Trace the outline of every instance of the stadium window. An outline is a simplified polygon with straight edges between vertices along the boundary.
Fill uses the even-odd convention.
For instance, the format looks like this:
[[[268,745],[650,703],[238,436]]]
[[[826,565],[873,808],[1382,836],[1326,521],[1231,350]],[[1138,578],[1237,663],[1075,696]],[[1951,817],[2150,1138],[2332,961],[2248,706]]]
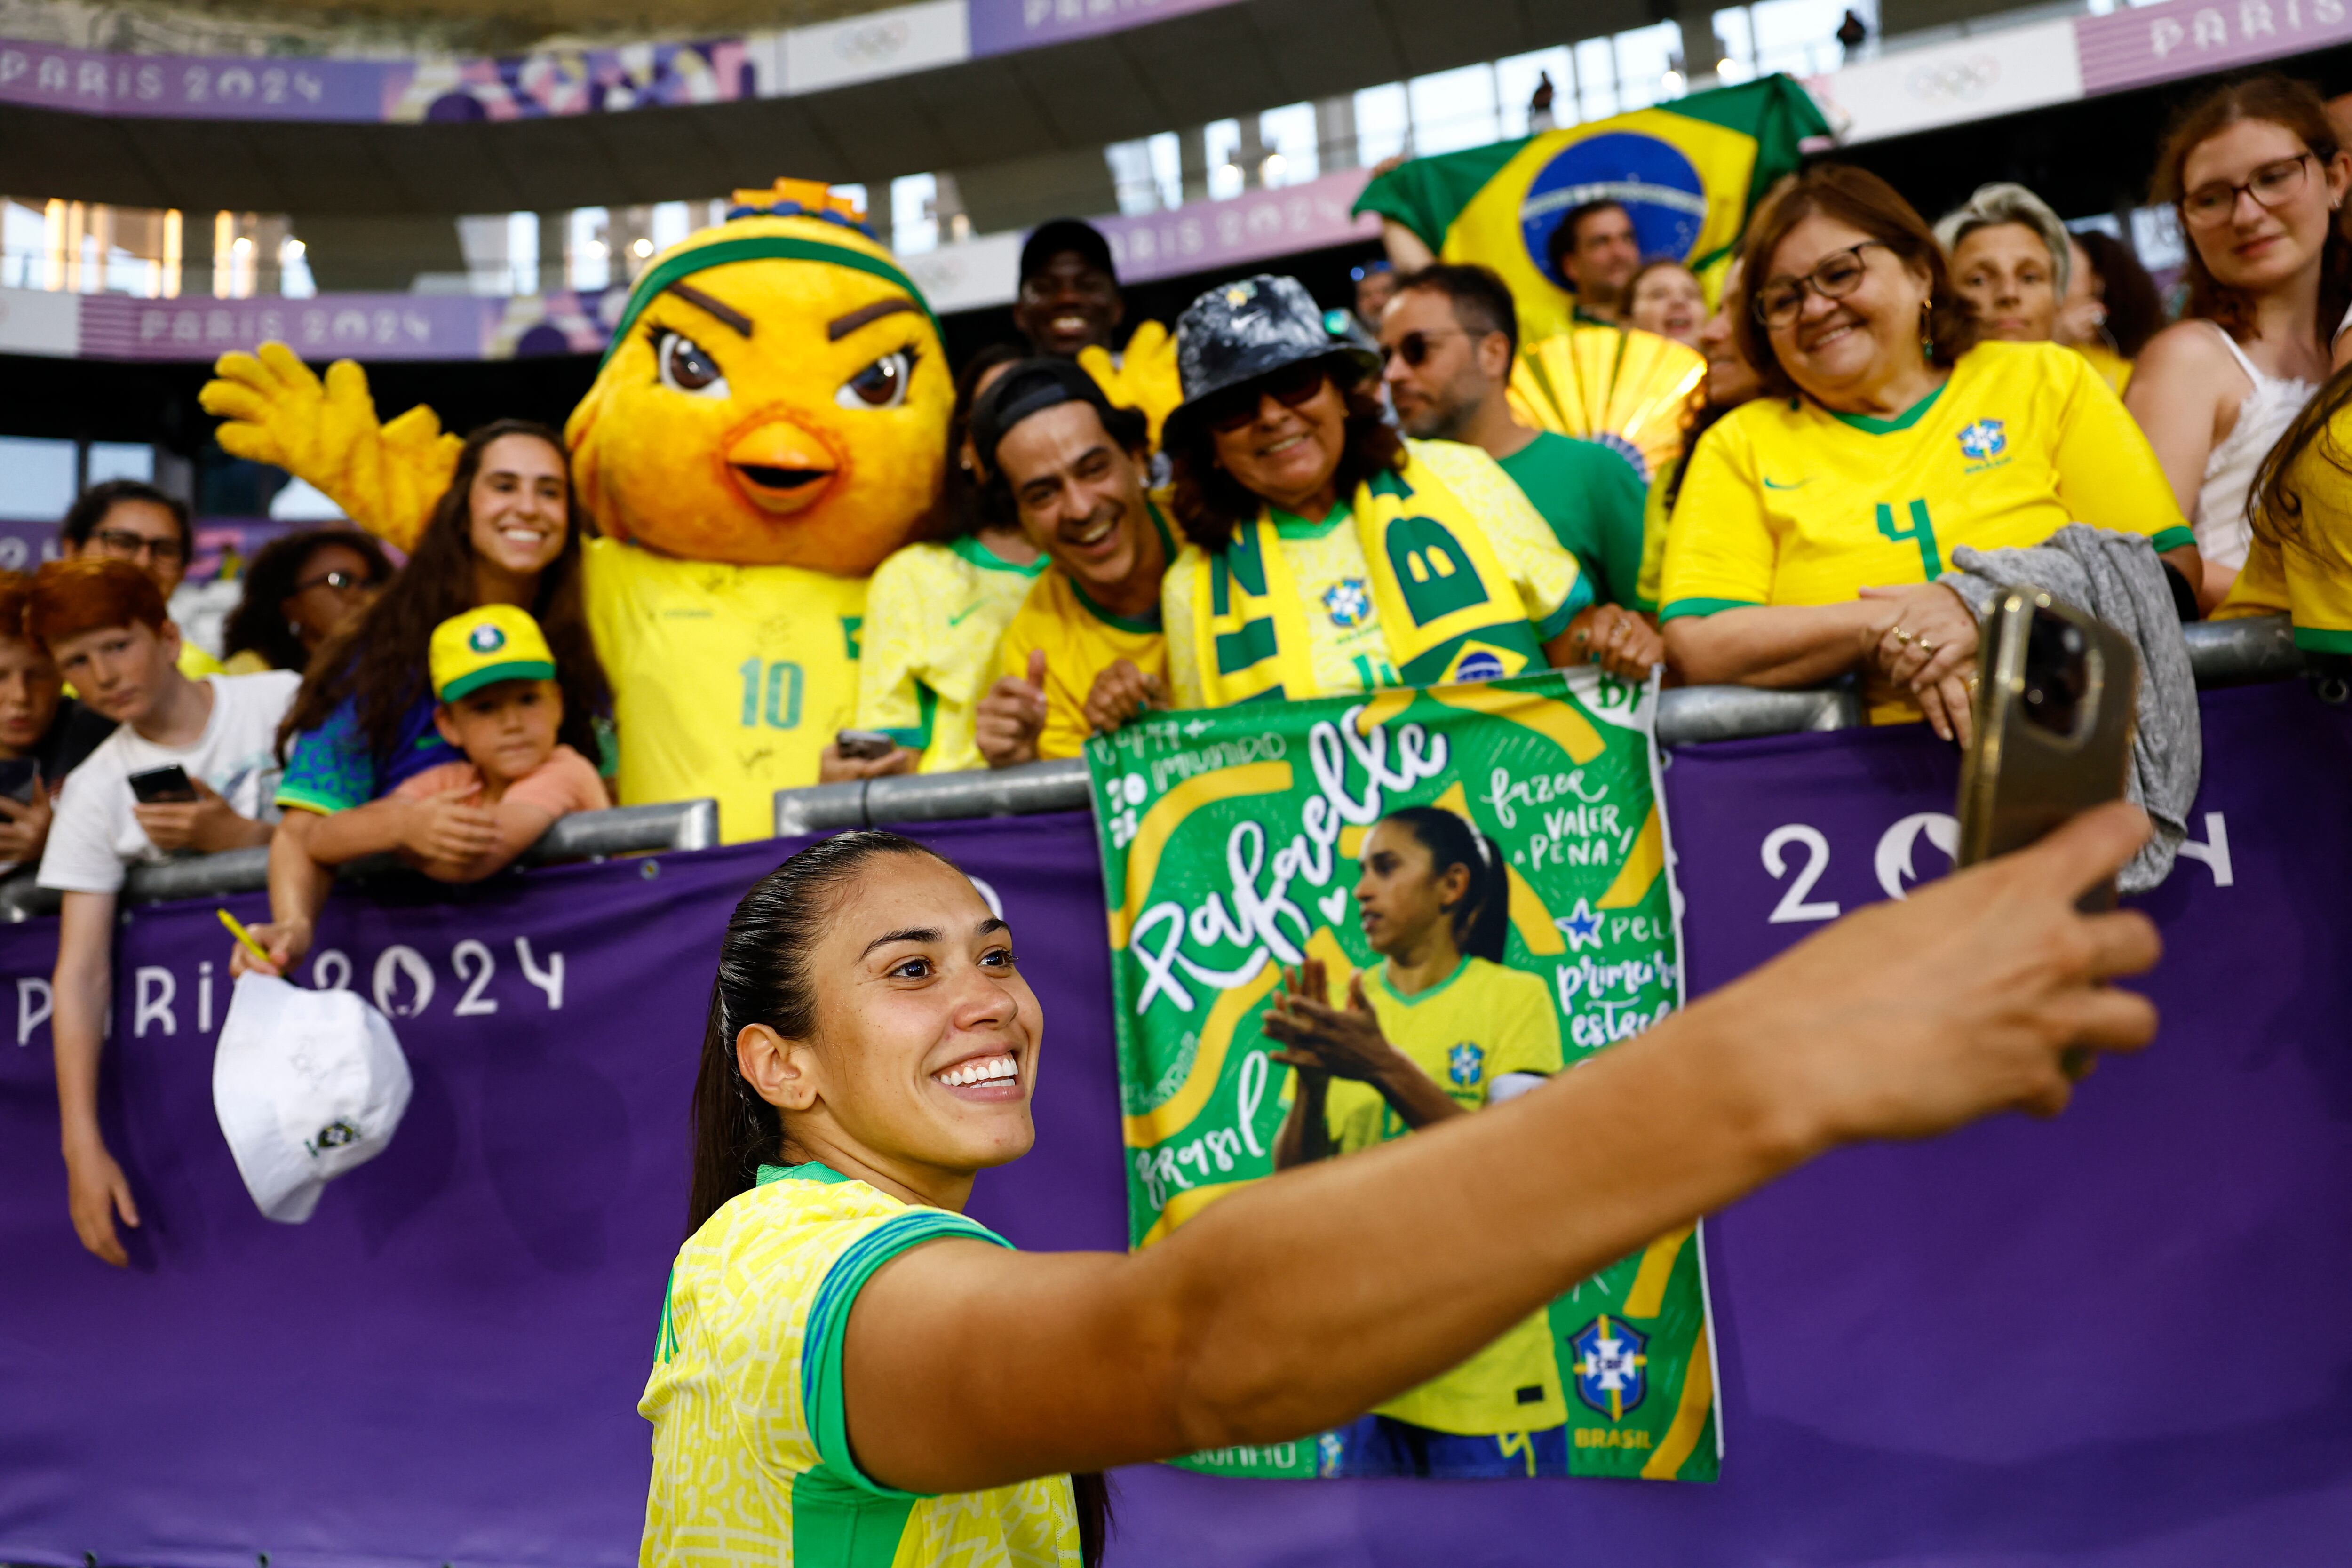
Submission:
[[[1607,41],[1612,49],[1617,75],[1617,93],[1621,112],[1648,107],[1663,100],[1681,96],[1681,80],[1670,84],[1666,79],[1682,49],[1681,31],[1676,22],[1667,21],[1616,34]]]
[[[1202,130],[1209,199],[1215,200],[1230,199],[1240,195],[1245,186],[1245,175],[1236,160],[1241,139],[1239,120],[1230,119],[1209,122]]]
[[[1152,164],[1151,150],[1146,139],[1106,144],[1103,153],[1112,179],[1119,211],[1127,215],[1147,214],[1159,210],[1163,204]]]
[[[1412,79],[1406,83],[1411,106],[1412,143],[1416,154],[1426,156],[1488,144],[1497,139],[1496,74],[1491,64],[1477,64]]]
[[[1309,102],[1300,102],[1265,111],[1259,117],[1260,140],[1267,150],[1260,173],[1260,183],[1269,188],[1301,184],[1317,179],[1322,171],[1314,106]]]
[[[1529,103],[1542,77],[1549,75],[1555,91],[1552,111],[1554,127],[1563,127],[1578,121],[1573,51],[1565,45],[1499,59],[1495,64],[1500,115],[1499,133],[1506,138],[1528,134]]]
[[[1358,90],[1353,96],[1359,162],[1369,167],[1389,157],[1413,152],[1409,93],[1403,82],[1396,82]]]
[[[21,520],[56,521],[63,516],[77,494],[77,455],[74,441],[60,439],[0,437],[0,516]]]
[[[938,182],[935,174],[927,173],[897,177],[890,184],[893,248],[901,254],[919,254],[937,249],[940,240],[937,209]]]

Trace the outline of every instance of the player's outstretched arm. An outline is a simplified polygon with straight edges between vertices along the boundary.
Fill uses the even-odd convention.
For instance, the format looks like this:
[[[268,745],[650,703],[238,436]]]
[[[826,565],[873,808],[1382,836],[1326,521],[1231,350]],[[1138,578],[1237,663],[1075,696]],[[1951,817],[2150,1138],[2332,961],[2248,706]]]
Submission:
[[[1295,1437],[1345,1421],[1452,1366],[1573,1281],[1836,1145],[1866,1139],[1927,1137],[2005,1109],[2053,1115],[2069,1100],[2068,1051],[2135,1049],[2153,1037],[2157,1016],[2147,1000],[2105,983],[2152,966],[2159,949],[2153,925],[2135,911],[2084,916],[2073,900],[2126,860],[2148,832],[2144,815],[2119,804],[2084,816],[2038,846],[1848,918],[1635,1039],[1507,1103],[1360,1154],[1294,1169],[1213,1205],[1162,1243],[1137,1255],[1022,1254],[957,1240],[915,1248],[884,1267],[859,1295],[847,1331],[845,1381],[849,1438],[861,1465],[879,1481],[928,1493],[975,1489],[1029,1477]]]

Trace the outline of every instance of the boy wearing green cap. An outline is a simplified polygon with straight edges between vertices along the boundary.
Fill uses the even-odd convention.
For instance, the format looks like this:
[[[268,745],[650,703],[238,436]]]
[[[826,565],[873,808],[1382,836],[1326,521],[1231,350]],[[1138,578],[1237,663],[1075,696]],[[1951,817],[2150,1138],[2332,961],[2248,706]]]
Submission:
[[[455,616],[436,629],[430,644],[430,672],[438,703],[436,728],[467,761],[445,763],[413,775],[394,792],[394,799],[439,804],[449,818],[439,854],[409,858],[421,870],[445,881],[477,881],[509,865],[569,811],[600,809],[609,799],[593,764],[557,738],[564,710],[552,655],[540,627],[526,610],[494,603]]]

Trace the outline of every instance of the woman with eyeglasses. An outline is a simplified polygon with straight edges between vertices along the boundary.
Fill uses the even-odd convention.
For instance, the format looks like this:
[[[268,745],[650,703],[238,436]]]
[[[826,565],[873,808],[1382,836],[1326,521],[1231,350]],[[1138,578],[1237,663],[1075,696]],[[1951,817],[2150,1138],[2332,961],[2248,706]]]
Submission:
[[[1263,274],[1205,291],[1183,312],[1176,334],[1184,399],[1162,428],[1174,475],[1172,507],[1190,543],[1167,572],[1161,603],[1176,707],[1221,706],[1258,697],[1306,697],[1491,679],[1583,661],[1570,626],[1593,597],[1578,563],[1491,456],[1465,443],[1404,440],[1384,419],[1374,392],[1378,358],[1328,330],[1324,315],[1297,279]]]
[[[2206,568],[2199,600],[2209,610],[2226,595],[2249,552],[2247,498],[2258,465],[2329,374],[2329,342],[2352,301],[2352,250],[2335,223],[2352,174],[2318,94],[2307,85],[2270,73],[2222,87],[2189,106],[2176,121],[2158,159],[2154,198],[2175,206],[2189,245],[2185,319],[2147,342],[2125,398],[2158,455],[2181,509],[2190,516]]]
[[[224,626],[224,646],[228,673],[242,674],[274,669],[302,671],[326,638],[373,604],[392,573],[391,563],[374,539],[351,528],[331,527],[296,531],[271,541],[254,555],[244,574],[244,595]]]
[[[67,558],[88,555],[123,560],[136,566],[153,582],[167,605],[184,578],[193,559],[193,532],[186,503],[145,481],[118,479],[90,486],[75,501],[60,525],[59,552]],[[176,668],[191,680],[223,672],[221,661],[184,637]]]
[[[1966,742],[1977,623],[1956,593],[1937,584],[1957,549],[2033,546],[2072,521],[2147,536],[2188,585],[2200,580],[2194,542],[2153,453],[2116,397],[2083,357],[2053,343],[1979,342],[1933,236],[1916,212],[1875,174],[1827,163],[1807,171],[1750,226],[1732,321],[1764,394],[1719,421],[1690,457],[1664,565],[1661,614],[1670,661],[1688,681],[1802,688],[1861,671],[1879,722],[1927,718],[1940,736]]]

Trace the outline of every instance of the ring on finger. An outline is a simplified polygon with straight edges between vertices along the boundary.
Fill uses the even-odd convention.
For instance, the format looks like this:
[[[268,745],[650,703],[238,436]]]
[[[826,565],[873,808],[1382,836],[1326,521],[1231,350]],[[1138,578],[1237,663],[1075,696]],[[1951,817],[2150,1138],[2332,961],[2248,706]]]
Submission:
[[[1922,654],[1932,655],[1937,651],[1938,645],[1927,636],[1920,636],[1916,640],[1916,646]]]
[[[1892,627],[1892,635],[1898,644],[1908,646],[1915,641],[1914,635],[1903,627],[1898,624]]]

